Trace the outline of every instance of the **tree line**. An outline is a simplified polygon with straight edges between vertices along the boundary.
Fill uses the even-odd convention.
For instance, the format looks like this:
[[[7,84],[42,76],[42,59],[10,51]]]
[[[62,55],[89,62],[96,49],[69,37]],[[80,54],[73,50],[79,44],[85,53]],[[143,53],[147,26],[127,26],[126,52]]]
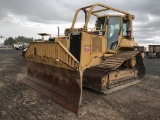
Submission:
[[[18,42],[22,42],[27,43],[33,42],[34,39],[32,38],[28,38],[23,36],[19,36],[14,38],[12,37],[6,38],[4,42],[4,45],[12,45]]]

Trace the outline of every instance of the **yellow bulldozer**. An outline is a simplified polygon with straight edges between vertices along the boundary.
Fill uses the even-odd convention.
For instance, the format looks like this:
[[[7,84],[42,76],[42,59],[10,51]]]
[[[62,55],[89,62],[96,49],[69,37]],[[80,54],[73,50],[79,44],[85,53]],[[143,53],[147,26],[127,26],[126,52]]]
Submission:
[[[69,34],[65,37],[57,37],[54,41],[50,42],[31,42],[25,55],[27,62],[27,74],[24,80],[24,82],[46,96],[50,98],[62,106],[76,113],[77,113],[82,101],[82,90],[83,86],[84,86],[98,92],[107,93],[117,90],[136,83],[140,81],[145,75],[145,67],[143,62],[143,58],[140,51],[137,50],[138,44],[134,41],[132,29],[132,21],[135,16],[129,13],[103,4],[98,3],[89,6],[83,7],[77,10],[75,14]],[[84,25],[83,27],[73,31],[79,11],[84,11]],[[96,20],[94,28],[89,28],[88,25],[91,20],[90,17],[95,17]],[[109,13],[117,12],[114,14],[109,14]]]

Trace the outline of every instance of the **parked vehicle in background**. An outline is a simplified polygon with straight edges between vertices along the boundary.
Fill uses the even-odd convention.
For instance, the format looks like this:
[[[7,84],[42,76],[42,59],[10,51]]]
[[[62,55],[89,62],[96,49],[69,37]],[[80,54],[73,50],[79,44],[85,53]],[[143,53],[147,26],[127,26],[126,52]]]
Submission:
[[[6,48],[8,47],[4,45],[0,45],[0,48]]]
[[[148,51],[146,53],[146,57],[151,58],[160,58],[160,45],[149,45],[148,47]]]
[[[27,48],[29,44],[27,43],[19,42],[15,44],[13,44],[13,48],[17,50],[21,50]]]

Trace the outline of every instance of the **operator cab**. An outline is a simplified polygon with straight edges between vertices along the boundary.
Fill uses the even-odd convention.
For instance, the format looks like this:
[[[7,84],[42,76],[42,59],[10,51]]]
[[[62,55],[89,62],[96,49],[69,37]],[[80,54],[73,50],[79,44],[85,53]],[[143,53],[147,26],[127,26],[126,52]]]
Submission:
[[[96,26],[95,24],[96,28],[96,31],[99,30],[99,35],[106,35],[106,42],[107,46],[106,44],[107,51],[111,51],[110,52],[114,51],[117,47],[118,43],[120,40],[120,39],[127,38],[125,39],[131,38],[131,21],[125,16],[120,15],[118,16],[119,15],[116,16],[109,15],[105,16],[97,17]]]
[[[96,6],[90,6],[83,8],[79,9],[75,14],[75,16],[72,23],[71,30],[75,30],[75,24],[79,11],[83,10],[85,14],[84,21],[85,19],[84,25],[81,30],[80,32],[70,32],[70,36],[69,34],[70,39],[69,50],[74,57],[79,61],[81,60],[83,52],[88,54],[89,55],[88,53],[96,55],[105,54],[113,54],[118,53],[118,50],[123,49],[123,50],[127,49],[129,50],[133,48],[134,47],[131,47],[136,45],[132,38],[132,29],[131,31],[132,25],[132,20],[134,16],[126,12],[108,7],[109,6],[98,5],[103,8],[94,10],[92,9]],[[108,10],[111,10],[115,12],[119,12],[120,14],[115,15],[113,14],[103,13]],[[90,26],[94,23],[90,22],[95,18],[96,19],[95,26],[89,28],[89,24]],[[94,55],[90,56],[93,57],[93,56]]]
[[[93,29],[90,31],[84,31],[88,34],[91,34],[91,36],[95,36],[94,35],[101,39],[102,38],[106,40],[105,44],[106,48],[105,48],[107,53],[114,53],[117,49],[118,44],[119,44],[122,39],[127,39],[131,37],[131,30],[130,23],[131,21],[124,16],[122,15],[107,15],[105,16],[98,16],[95,24],[94,31]],[[81,38],[82,40],[81,32],[73,32],[74,30],[74,28],[72,32],[71,31],[70,42],[70,51],[80,62],[81,46]],[[101,44],[97,44],[98,49],[99,48],[103,46]]]

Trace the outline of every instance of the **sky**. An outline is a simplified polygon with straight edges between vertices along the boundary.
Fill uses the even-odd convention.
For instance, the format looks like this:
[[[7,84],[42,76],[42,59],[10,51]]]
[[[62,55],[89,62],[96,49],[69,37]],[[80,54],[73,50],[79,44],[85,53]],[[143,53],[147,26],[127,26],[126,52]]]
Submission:
[[[19,36],[32,37],[35,39],[42,38],[36,34],[41,32],[50,33],[53,37],[57,36],[57,27],[61,28],[60,29],[60,34],[63,35],[65,28],[70,28],[71,26],[72,20],[77,9],[86,6],[97,3],[101,3],[109,6],[129,12],[135,16],[133,23],[133,35],[136,42],[140,45],[148,46],[148,44],[160,44],[160,6],[159,8],[160,0],[58,0],[60,1],[54,0],[0,0],[0,36],[4,36],[5,38],[0,39],[0,43],[3,43],[6,38],[10,37],[17,37]],[[78,18],[81,19],[83,18]]]

